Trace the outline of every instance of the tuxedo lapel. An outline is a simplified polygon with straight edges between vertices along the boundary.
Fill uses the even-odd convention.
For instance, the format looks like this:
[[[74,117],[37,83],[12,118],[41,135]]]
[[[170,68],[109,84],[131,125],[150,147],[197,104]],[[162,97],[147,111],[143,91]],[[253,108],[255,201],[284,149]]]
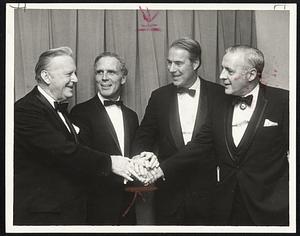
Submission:
[[[268,102],[265,98],[264,96],[264,92],[262,87],[260,87],[260,89],[257,102],[256,107],[250,120],[246,130],[245,131],[244,135],[241,140],[238,147],[238,151],[240,158],[241,156],[241,161],[246,159],[243,157],[247,156],[245,154],[250,146],[257,131],[262,120],[263,115]]]
[[[206,90],[204,82],[203,83],[200,79],[200,96],[199,96],[197,112],[195,123],[193,131],[192,138],[194,138],[200,129],[203,123],[204,123],[205,117],[207,113],[207,93],[206,95],[207,90]]]
[[[229,98],[227,104],[225,102],[225,105],[223,109],[226,109],[222,112],[224,112],[224,134],[225,142],[228,153],[230,157],[233,162],[236,162],[237,160],[234,154],[236,149],[233,139],[232,132],[232,125],[233,111],[234,107],[232,104],[233,96],[230,100]]]
[[[38,91],[37,87],[35,87],[33,93],[34,91],[34,96],[45,106],[49,114],[49,117],[51,117],[57,126],[66,133],[67,136],[70,136],[71,134],[67,128],[63,121],[58,114],[54,109],[52,106],[44,96]]]
[[[175,88],[173,85],[170,98],[168,105],[169,103],[169,126],[172,138],[173,138],[175,145],[178,149],[184,146],[184,142],[182,132],[180,121],[178,106],[178,102],[177,95]]]
[[[100,117],[104,119],[99,121],[99,122],[103,122],[107,125],[105,125],[107,128],[120,152],[121,153],[122,153],[117,136],[117,135],[114,128],[109,116],[104,106],[100,100],[99,99],[97,95],[94,98],[97,105],[99,109],[99,112],[103,114],[104,115],[96,116],[94,117]]]
[[[121,107],[123,115],[124,131],[124,155],[127,157],[129,157],[130,153],[130,145],[131,147],[130,138],[130,131],[132,130],[132,126],[131,128],[130,125],[128,113],[125,108],[123,104]]]

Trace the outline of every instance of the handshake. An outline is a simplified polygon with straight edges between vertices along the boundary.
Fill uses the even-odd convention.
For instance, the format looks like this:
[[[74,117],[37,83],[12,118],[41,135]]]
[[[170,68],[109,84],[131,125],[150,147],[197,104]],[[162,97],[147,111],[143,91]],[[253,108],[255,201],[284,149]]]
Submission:
[[[162,169],[160,168],[158,160],[155,154],[151,152],[141,152],[140,154],[135,156],[131,159],[126,157],[111,155],[112,165],[112,172],[123,177],[124,177],[124,185],[129,181],[137,180],[144,184],[145,186],[154,183],[158,179],[164,175]]]

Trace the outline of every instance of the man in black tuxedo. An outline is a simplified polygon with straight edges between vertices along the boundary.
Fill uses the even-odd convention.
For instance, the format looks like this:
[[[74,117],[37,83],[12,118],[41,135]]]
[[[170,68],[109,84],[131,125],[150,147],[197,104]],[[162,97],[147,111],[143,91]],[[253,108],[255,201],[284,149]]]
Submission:
[[[264,65],[264,56],[260,50],[246,46],[235,46],[227,49],[222,62],[222,71],[220,76],[225,88],[225,93],[212,97],[208,99],[210,105],[207,119],[197,135],[187,146],[184,150],[165,161],[160,165],[166,179],[165,184],[176,180],[181,173],[198,163],[199,164],[207,159],[206,152],[212,149],[216,152],[216,159],[218,164],[216,173],[217,179],[217,186],[215,220],[218,225],[289,225],[289,166],[288,161],[289,139],[289,95],[288,91],[263,85],[260,81]],[[158,168],[158,178],[162,173]]]
[[[165,161],[188,143],[195,135],[199,130],[205,119],[207,111],[207,96],[215,90],[216,85],[201,78],[197,75],[197,71],[201,64],[201,48],[198,42],[189,38],[181,38],[173,42],[170,47],[167,62],[169,73],[172,79],[172,83],[153,91],[150,98],[141,124],[137,131],[133,147],[135,155],[143,151],[156,152],[161,163]],[[211,195],[215,180],[215,166],[214,159],[211,157],[205,166],[193,166],[199,171],[193,171],[190,169],[186,169],[185,178],[178,181],[173,185],[166,185],[166,188],[160,188],[155,192],[154,203],[155,204],[156,224],[164,225],[167,224],[177,225],[182,224],[210,224],[211,200]]]
[[[124,61],[117,54],[109,52],[105,52],[96,57],[94,64],[95,78],[97,89],[97,94],[89,100],[74,107],[71,112],[71,117],[73,121],[81,130],[79,135],[83,143],[96,150],[101,150],[112,155],[120,155],[129,157],[131,153],[130,149],[138,124],[138,119],[136,113],[124,105],[120,99],[121,90],[126,81],[126,77],[128,72]],[[94,181],[89,195],[88,214],[88,220],[90,224],[135,224],[135,216],[134,207],[130,208],[129,212],[126,216],[122,216],[134,196],[124,191],[125,186],[122,178],[114,176],[103,177],[101,182]]]
[[[116,153],[116,156],[93,150],[78,143],[78,128],[70,122],[65,101],[73,95],[72,89],[78,80],[75,73],[76,69],[71,49],[67,47],[51,49],[41,54],[35,68],[37,86],[25,96],[15,103],[14,132],[14,212],[13,219],[15,225],[74,225],[87,223],[86,203],[87,193],[87,184],[93,181],[99,181],[105,176],[112,176],[116,174],[132,181],[131,175],[135,175],[130,160]]]

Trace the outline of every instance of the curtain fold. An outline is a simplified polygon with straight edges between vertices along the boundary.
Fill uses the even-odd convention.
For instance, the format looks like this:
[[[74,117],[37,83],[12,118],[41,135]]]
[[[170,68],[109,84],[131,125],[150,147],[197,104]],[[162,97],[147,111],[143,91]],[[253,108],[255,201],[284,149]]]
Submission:
[[[193,11],[189,10],[168,10],[168,29],[167,27],[169,37],[168,40],[168,45],[169,45],[176,39],[183,37],[188,37],[193,38]]]
[[[150,95],[153,90],[170,82],[167,71],[166,60],[170,43],[176,39],[184,36],[191,37],[200,42],[202,49],[202,64],[198,72],[200,76],[209,81],[218,82],[221,62],[225,48],[237,44],[244,44],[256,46],[256,35],[254,11],[185,10],[151,10],[147,9],[131,10],[60,10],[16,9],[15,14],[15,59],[14,63],[15,77],[15,100],[25,95],[35,85],[34,74],[35,65],[41,52],[53,47],[68,46],[72,48],[77,66],[77,73],[79,81],[76,88],[75,95],[71,101],[71,105],[85,101],[95,95],[95,89],[93,65],[95,57],[105,50],[115,52],[125,59],[129,72],[126,83],[123,89],[122,98],[126,104],[138,113],[139,118],[142,117]]]
[[[212,10],[210,11],[195,11],[195,16],[194,31],[195,39],[199,42],[201,46],[202,52],[201,58],[202,64],[197,73],[203,78],[210,81],[214,82],[218,82],[218,76],[216,71],[217,53],[217,46],[218,42],[217,37],[217,11]]]
[[[27,9],[26,11],[18,9],[20,10],[15,10],[15,39],[14,41],[15,45],[14,56],[15,60],[14,62],[15,84],[15,98],[16,100],[25,95],[36,84],[35,77],[34,68],[40,54],[49,48],[48,14],[48,10],[44,10],[32,11],[28,14]]]
[[[77,73],[78,81],[76,91],[77,103],[88,100],[95,95],[94,68],[94,60],[98,54],[104,51],[104,43],[105,39],[104,34],[104,23],[105,25],[104,16],[104,11],[86,10],[78,10],[78,20],[77,39],[76,43],[77,49]]]
[[[130,10],[106,10],[106,32],[105,36],[106,46],[106,51],[116,52],[118,54],[124,59],[128,70],[128,74],[126,83],[123,88],[122,93],[122,98],[125,104],[126,104],[133,109],[136,107],[136,103],[134,93],[138,90],[135,83],[136,79],[136,72],[135,68],[137,63],[137,57],[136,59],[137,50],[136,43],[137,45],[136,28],[136,11]]]
[[[139,60],[138,62],[139,69],[137,77],[140,81],[140,91],[135,91],[139,95],[138,99],[140,100],[141,107],[137,110],[140,117],[143,113],[146,106],[151,93],[153,90],[163,85],[167,84],[166,67],[166,54],[165,56],[166,51],[165,32],[166,32],[165,11],[150,11],[153,15],[157,14],[154,21],[148,23],[153,26],[148,27],[148,24],[144,19],[141,10],[138,14],[138,33],[137,37],[138,41],[138,56]],[[140,30],[146,29],[146,30],[158,27],[159,31],[139,31]]]

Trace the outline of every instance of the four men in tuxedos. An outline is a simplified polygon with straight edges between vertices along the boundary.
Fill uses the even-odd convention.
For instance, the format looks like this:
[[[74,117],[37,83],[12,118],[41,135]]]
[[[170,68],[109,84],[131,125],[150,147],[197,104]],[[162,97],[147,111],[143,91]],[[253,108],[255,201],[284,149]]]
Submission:
[[[95,75],[98,91],[97,95],[88,101],[77,106],[72,111],[72,117],[79,128],[70,122],[64,102],[73,95],[72,90],[77,81],[76,69],[71,50],[66,47],[48,50],[41,55],[35,69],[37,85],[31,92],[15,103],[14,146],[14,225],[133,224],[134,212],[129,213],[126,218],[121,215],[130,197],[123,190],[123,179],[131,181],[133,176],[144,182],[151,183],[163,176],[164,180],[156,183],[159,188],[155,197],[157,218],[157,224],[204,224],[231,225],[289,225],[289,168],[287,156],[289,145],[289,96],[287,91],[266,86],[260,83],[264,62],[263,54],[257,49],[246,46],[235,46],[228,48],[222,62],[222,70],[220,78],[223,82],[224,88],[201,79],[197,75],[197,70],[201,64],[201,48],[197,42],[186,37],[173,42],[169,49],[168,68],[174,83],[158,89],[152,93],[142,122],[134,141],[134,153],[129,149],[138,123],[136,114],[120,102],[121,85],[125,83],[127,71],[124,62],[114,53],[104,53],[95,59]],[[140,162],[145,168],[125,157],[133,153],[138,154],[144,151],[154,151],[156,141],[160,163],[158,168],[149,167],[149,162]],[[143,173],[147,168],[146,182],[143,175],[135,173],[140,169]],[[150,153],[146,159],[156,159]]]
[[[201,64],[201,47],[197,41],[187,38],[181,38],[173,42],[170,47],[167,62],[169,74],[172,79],[172,83],[153,91],[150,98],[141,124],[137,131],[133,148],[135,153],[137,154],[143,151],[156,152],[160,162],[163,163],[171,156],[175,154],[182,148],[196,135],[204,121],[208,109],[207,102],[207,96],[215,90],[216,85],[201,78],[197,75],[197,71]],[[214,158],[210,158],[205,166],[195,166],[191,169],[185,169],[184,177],[172,184],[165,184],[163,188],[159,188],[155,193],[154,203],[155,203],[156,224],[171,224],[175,225],[182,224],[210,224],[210,220],[212,192],[216,180],[214,171],[215,165]]]
[[[14,210],[13,221],[15,225],[78,225],[87,223],[87,198],[88,184],[94,181],[100,182],[103,178],[117,174],[130,181],[134,180],[129,176],[137,176],[129,159],[123,156],[124,152],[118,151],[114,152],[110,155],[104,152],[91,149],[86,146],[79,144],[76,129],[69,119],[64,102],[73,95],[73,87],[77,83],[76,68],[72,55],[71,49],[67,47],[51,49],[41,54],[35,68],[37,86],[25,96],[15,103],[14,118]],[[131,127],[135,128],[137,122],[135,113],[128,111],[133,118],[126,129]]]
[[[257,49],[246,46],[234,46],[227,49],[222,62],[222,70],[220,77],[224,85],[225,93],[208,98],[209,109],[207,118],[196,137],[180,152],[161,163],[162,172],[158,171],[157,177],[164,175],[165,180],[174,181],[183,177],[178,175],[191,168],[197,163],[201,165],[205,163],[207,158],[206,151],[215,150],[217,165],[216,171],[217,183],[214,218],[217,225],[289,225],[289,167],[287,155],[289,148],[289,96],[288,91],[263,85],[260,81],[264,65],[264,55]]]
[[[136,113],[124,105],[120,100],[121,90],[126,81],[126,77],[128,72],[124,61],[117,54],[109,52],[105,52],[96,57],[94,64],[95,78],[97,90],[97,95],[85,102],[77,105],[71,110],[71,117],[73,121],[81,130],[79,135],[82,142],[92,148],[113,155],[120,155],[128,157],[132,154],[130,149],[138,124],[138,119]],[[113,224],[136,224],[134,207],[130,208],[130,212],[122,216],[134,196],[124,191],[123,179],[118,176],[104,176],[100,182],[98,179],[91,183],[88,201],[88,223],[93,225],[102,224],[110,225]]]

